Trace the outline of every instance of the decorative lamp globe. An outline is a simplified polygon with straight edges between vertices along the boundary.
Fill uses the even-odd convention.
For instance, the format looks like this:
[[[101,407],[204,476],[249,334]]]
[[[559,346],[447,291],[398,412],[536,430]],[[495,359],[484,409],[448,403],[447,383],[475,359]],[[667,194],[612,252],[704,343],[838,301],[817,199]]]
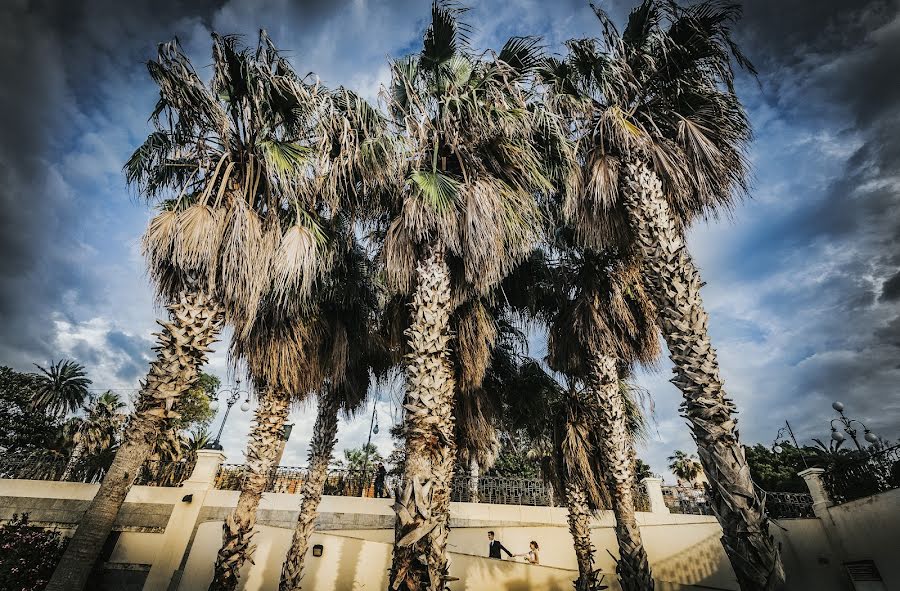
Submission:
[[[877,443],[878,439],[877,435],[876,435],[870,431],[867,430],[865,433],[864,438],[866,441],[872,444]]]
[[[245,400],[240,406],[241,411],[246,412],[250,409],[250,404],[249,400]]]
[[[377,423],[374,426],[373,430],[373,434],[378,434],[379,432],[379,427]]]
[[[835,429],[832,430],[831,438],[836,441],[840,442],[844,441],[845,437],[845,435],[839,431]]]
[[[209,409],[214,412],[218,411],[219,407],[219,401],[215,399],[213,399],[209,404]]]
[[[840,412],[844,410],[844,406],[840,401],[836,401],[832,403],[832,408],[836,411]]]
[[[778,445],[775,445],[773,448],[774,453],[778,454],[782,453],[783,449],[782,446]]]

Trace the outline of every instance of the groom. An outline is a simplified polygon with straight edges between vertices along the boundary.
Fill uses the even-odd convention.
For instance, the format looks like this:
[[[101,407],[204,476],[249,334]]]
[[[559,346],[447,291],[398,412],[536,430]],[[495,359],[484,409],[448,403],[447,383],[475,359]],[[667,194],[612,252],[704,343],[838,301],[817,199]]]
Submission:
[[[510,557],[512,557],[512,553],[502,545],[500,541],[494,539],[494,534],[493,530],[488,532],[489,546],[489,558],[496,559],[501,559],[501,550],[505,552]]]

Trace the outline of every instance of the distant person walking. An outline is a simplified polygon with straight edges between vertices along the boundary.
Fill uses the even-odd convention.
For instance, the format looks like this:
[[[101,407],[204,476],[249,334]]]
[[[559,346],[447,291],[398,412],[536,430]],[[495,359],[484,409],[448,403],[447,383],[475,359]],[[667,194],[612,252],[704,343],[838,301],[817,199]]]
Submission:
[[[375,494],[376,498],[384,498],[385,481],[387,473],[383,463],[379,462],[376,469],[374,485],[375,487]]]
[[[504,547],[500,541],[494,539],[494,531],[488,531],[489,547],[489,558],[496,559],[501,559],[501,550],[505,552],[510,557],[514,556],[508,549]]]

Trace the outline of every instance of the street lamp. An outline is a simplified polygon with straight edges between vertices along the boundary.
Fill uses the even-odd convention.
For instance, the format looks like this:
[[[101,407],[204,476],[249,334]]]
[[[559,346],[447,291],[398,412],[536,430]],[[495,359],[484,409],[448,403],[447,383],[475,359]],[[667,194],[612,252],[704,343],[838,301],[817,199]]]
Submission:
[[[864,434],[864,440],[870,444],[875,444],[879,438],[860,421],[855,419],[848,419],[844,414],[844,405],[837,401],[832,404],[832,408],[839,413],[839,417],[831,420],[831,438],[838,443],[845,441],[844,431],[850,436],[859,451],[863,451],[857,438],[858,429],[851,426],[855,423],[862,427]],[[835,421],[841,425],[841,431],[835,425]]]
[[[223,449],[220,443],[220,439],[222,434],[231,409],[243,395],[245,398],[244,402],[240,405],[240,409],[244,412],[250,409],[249,397],[249,393],[240,390],[240,381],[238,378],[234,387],[221,390],[216,393],[216,397],[210,402],[209,406],[211,410],[216,411],[220,408],[219,397],[226,394],[228,395],[225,401],[226,406],[226,410],[221,423],[214,440],[206,445],[203,449],[221,450]]]
[[[785,421],[785,426],[780,428],[776,435],[771,449],[776,454],[781,454],[784,450],[780,444],[785,434],[786,430],[794,444],[794,446],[798,451],[805,467],[809,468],[802,450],[798,444],[790,425],[788,421]]]
[[[378,401],[376,396],[375,404],[374,402],[372,416],[370,423],[370,429],[367,442],[364,451],[364,460],[362,473],[363,489],[361,496],[365,497],[367,488],[368,488],[366,477],[368,465],[369,454],[369,450],[371,443],[372,434],[378,434],[379,430],[376,411]]]

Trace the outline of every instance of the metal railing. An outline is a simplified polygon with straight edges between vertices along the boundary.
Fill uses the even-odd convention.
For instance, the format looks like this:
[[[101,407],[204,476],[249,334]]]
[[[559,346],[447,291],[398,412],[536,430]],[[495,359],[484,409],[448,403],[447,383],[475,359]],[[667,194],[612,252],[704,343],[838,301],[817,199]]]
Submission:
[[[134,483],[136,485],[168,487],[177,487],[190,477],[196,463],[195,461],[147,461],[142,466]]]
[[[33,454],[17,455],[4,455],[0,461],[0,478],[9,479],[38,480],[59,481],[67,465],[67,459],[62,457],[51,457]]]
[[[664,500],[671,513],[702,515],[712,515],[713,513],[705,493],[703,489],[680,486],[663,486],[662,491]]]
[[[833,467],[823,474],[824,485],[832,501],[836,503],[841,503],[886,491],[900,487],[900,444],[870,454],[863,458]]]
[[[373,471],[350,470],[344,469],[329,469],[323,487],[323,494],[337,496],[362,496],[375,497],[374,476]],[[303,467],[280,466],[270,471],[266,491],[291,494],[299,494],[307,475],[307,468]],[[223,490],[240,490],[247,475],[245,464],[223,464],[218,471],[215,481],[215,488]],[[391,489],[392,479],[388,478],[385,484],[384,491],[385,496]]]
[[[554,502],[551,487],[541,479],[486,476],[474,477],[462,475],[454,478],[452,484],[451,500],[455,502],[473,502],[489,504],[499,504],[541,506],[553,506]]]
[[[56,481],[61,480],[68,462],[67,458],[42,456],[31,454],[0,458],[0,478],[13,479]],[[143,464],[135,480],[135,485],[177,487],[189,477],[195,465],[195,461],[183,460],[178,462],[166,461],[148,461]],[[78,466],[71,474],[67,481],[85,483],[99,483],[105,474],[105,470],[91,466],[84,467]]]
[[[471,477],[464,474],[453,478],[451,496],[452,502],[475,502],[487,504],[542,506],[554,506],[562,504],[560,499],[554,499],[552,488],[541,479],[489,476]],[[337,496],[376,497],[373,472],[332,468],[328,470],[322,494]],[[279,466],[271,472],[266,491],[298,495],[307,476],[307,467]],[[223,464],[216,475],[215,488],[222,490],[240,490],[247,475],[245,464]],[[636,511],[649,511],[649,500],[645,492],[641,489],[636,491],[634,499]],[[383,496],[393,496],[399,481],[398,477],[388,476],[383,489]]]
[[[810,518],[815,517],[813,510],[813,500],[811,495],[807,493],[783,492],[763,492],[765,501],[766,514],[771,518],[777,519],[796,518]]]

